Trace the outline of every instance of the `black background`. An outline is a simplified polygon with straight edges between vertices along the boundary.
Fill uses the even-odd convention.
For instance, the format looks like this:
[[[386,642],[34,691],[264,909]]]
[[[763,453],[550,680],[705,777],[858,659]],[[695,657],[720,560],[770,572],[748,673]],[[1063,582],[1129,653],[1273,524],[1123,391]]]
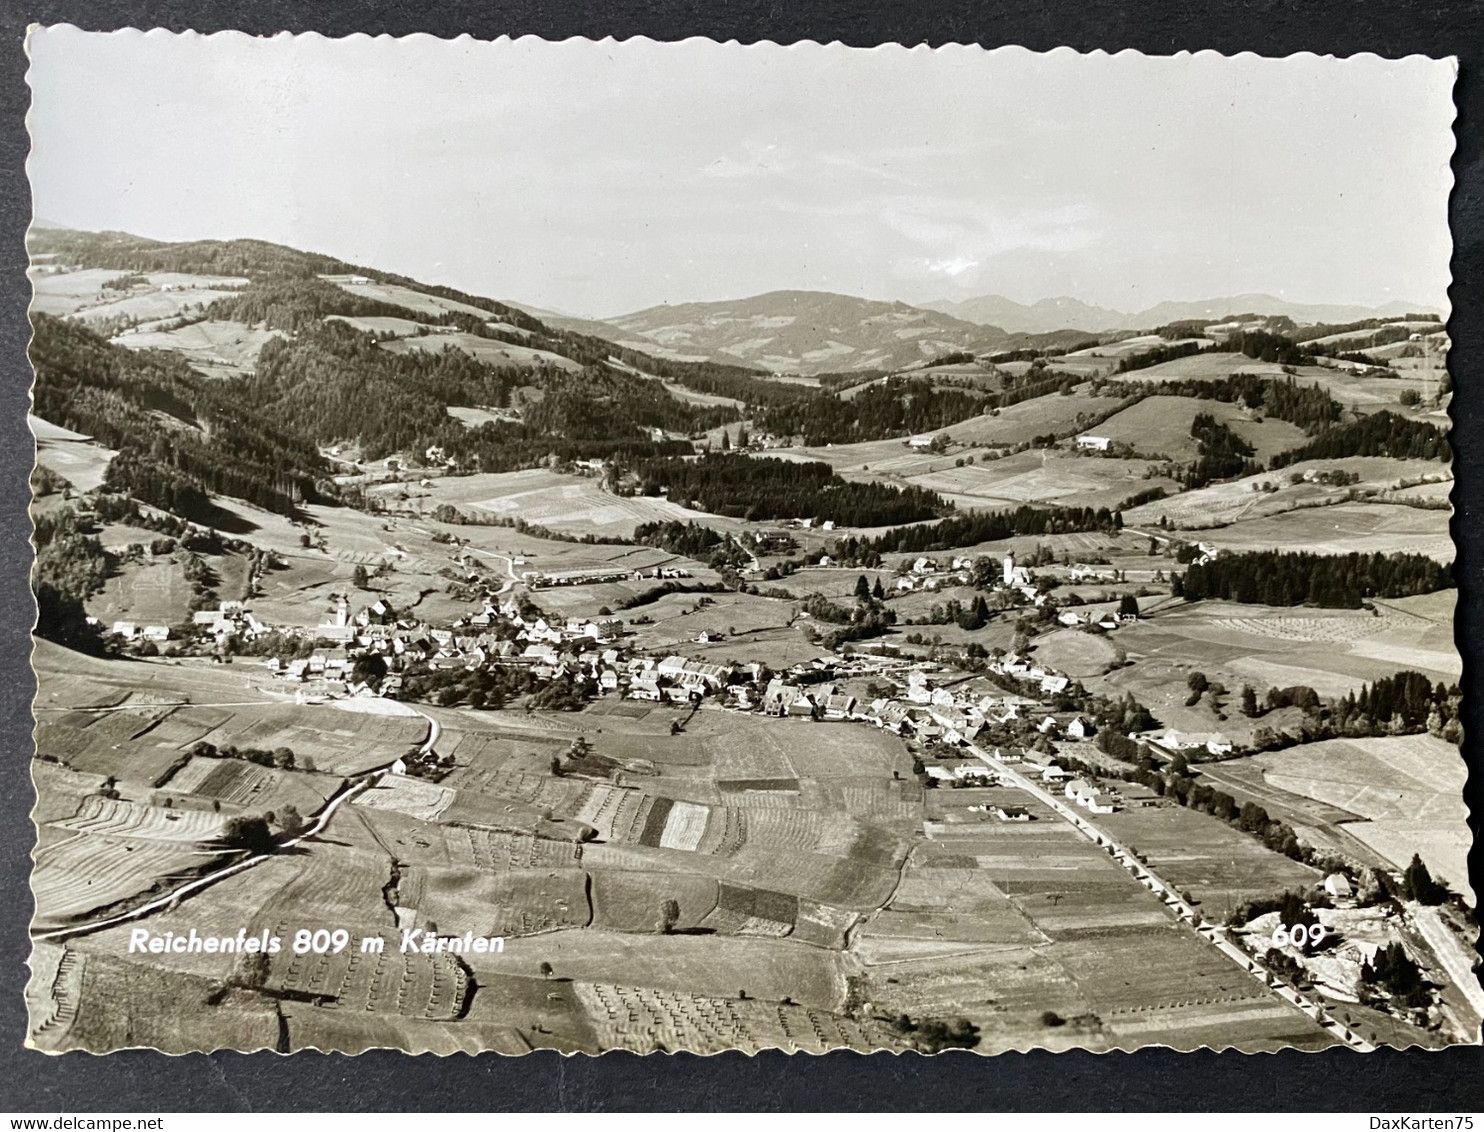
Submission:
[[[1467,2],[1189,2],[1043,0],[1039,3],[775,2],[605,4],[534,0],[493,4],[239,0],[233,3],[102,0],[0,0],[0,686],[0,1110],[62,1112],[646,1109],[801,1110],[1339,1110],[1379,1112],[1484,1110],[1484,1049],[1271,1054],[1203,1053],[939,1055],[665,1055],[418,1057],[376,1051],[353,1058],[313,1053],[165,1057],[148,1051],[50,1056],[23,1049],[31,827],[29,629],[35,614],[25,580],[30,561],[27,478],[34,448],[24,422],[29,388],[23,234],[31,210],[23,163],[27,152],[24,34],[27,24],[72,23],[89,30],[140,28],[384,34],[590,36],[841,42],[855,46],[957,42],[1165,54],[1201,50],[1281,56],[1294,53],[1458,56],[1452,317],[1456,475],[1454,530],[1462,595],[1455,635],[1464,657],[1471,811],[1480,814],[1479,736],[1484,734],[1478,675],[1481,563],[1479,513],[1484,391],[1474,392],[1484,348],[1479,308],[1484,251],[1484,76],[1484,6]],[[1484,891],[1484,861],[1474,817],[1473,888]]]

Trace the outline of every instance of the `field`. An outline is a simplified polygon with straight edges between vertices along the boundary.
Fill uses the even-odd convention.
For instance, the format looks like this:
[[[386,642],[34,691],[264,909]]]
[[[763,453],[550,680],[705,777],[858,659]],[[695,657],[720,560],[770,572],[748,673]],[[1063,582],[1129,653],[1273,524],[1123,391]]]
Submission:
[[[230,296],[249,282],[246,278],[170,273],[154,273],[147,276],[147,281],[126,292],[105,288],[104,283],[129,273],[110,269],[89,269],[52,274],[33,269],[28,272],[34,291],[32,309],[38,312],[88,321],[117,317],[140,320],[173,318],[189,308],[209,306],[215,299]]]
[[[607,494],[596,479],[568,476],[540,469],[514,472],[481,474],[432,480],[412,501],[420,512],[429,513],[444,503],[506,519],[519,519],[568,534],[629,537],[638,523],[667,520],[702,521],[717,526],[716,518],[655,497],[643,496],[628,498]],[[397,489],[378,489],[377,495]]]
[[[65,479],[79,491],[94,491],[101,485],[110,462],[117,452],[92,442],[83,436],[45,421],[33,415],[28,415],[28,423],[36,438],[37,462]]]
[[[1088,634],[1076,629],[1056,630],[1040,638],[1036,648],[1036,657],[1039,663],[1052,666],[1057,671],[1079,678],[1101,675],[1115,662],[1118,642],[1106,636]]]
[[[110,293],[102,285],[127,273],[120,270],[110,269],[85,269],[52,274],[33,268],[27,272],[33,291],[31,309],[37,312],[59,316],[66,316],[88,304],[100,301]]]
[[[171,330],[152,330],[144,328],[126,333],[114,339],[116,343],[135,350],[160,349],[179,353],[198,371],[208,376],[226,378],[255,373],[258,354],[266,342],[281,335],[280,331],[255,328],[236,322],[208,320]]]
[[[1400,391],[1405,388],[1415,389],[1427,400],[1437,396],[1441,372],[1433,368],[1406,373],[1401,379],[1382,377],[1361,377],[1331,365],[1296,366],[1294,376],[1299,383],[1323,386],[1342,406],[1365,411],[1386,407],[1396,408]],[[1256,361],[1241,354],[1214,353],[1190,356],[1120,375],[1117,379],[1142,383],[1155,383],[1166,380],[1189,379],[1219,380],[1236,373],[1282,378],[1286,374],[1281,364]]]
[[[1417,501],[1427,498],[1446,498],[1452,486],[1451,475],[1436,461],[1412,461],[1375,457],[1352,457],[1338,460],[1304,461],[1275,472],[1265,472],[1217,484],[1125,511],[1125,523],[1135,526],[1155,524],[1166,518],[1177,529],[1194,530],[1228,526],[1298,510],[1338,505],[1358,493],[1374,493],[1385,499]],[[1302,476],[1341,472],[1359,477],[1354,483],[1339,487]],[[1321,512],[1308,517],[1311,524],[1324,524],[1326,516]],[[1419,484],[1424,479],[1441,480],[1435,483]]]
[[[1266,460],[1278,453],[1301,445],[1308,439],[1302,429],[1274,417],[1257,422],[1235,405],[1194,398],[1157,395],[1145,398],[1129,408],[1119,412],[1097,426],[1095,434],[1128,445],[1141,454],[1175,460],[1191,460],[1198,455],[1197,441],[1191,436],[1191,427],[1196,415],[1206,414],[1225,424],[1255,448],[1257,460]]]
[[[1258,361],[1239,353],[1218,353],[1192,355],[1120,375],[1121,380],[1152,383],[1177,379],[1207,379],[1218,380],[1237,373],[1279,377],[1285,376],[1282,365]]]
[[[350,282],[350,277],[340,276],[322,276],[327,281],[343,287],[353,295],[402,307],[419,315],[430,315],[436,317],[449,312],[467,313],[493,320],[495,316],[491,312],[472,305],[430,294],[399,285],[371,282],[357,284]]]
[[[1277,999],[1174,919],[1127,873],[1038,802],[1009,788],[929,792],[929,841],[913,852],[901,885],[885,910],[869,917],[857,931],[870,995],[878,1011],[965,1016],[981,1027],[986,1049],[1135,1048],[1153,1039],[1183,1049],[1203,1047],[1275,1048],[1289,1042],[1316,1048],[1328,1039],[1297,1011]],[[1026,805],[1035,819],[1025,824],[1000,823],[970,805]]]
[[[961,467],[948,466],[929,473],[905,477],[907,482],[938,492],[962,510],[1011,508],[1026,503],[1116,508],[1125,498],[1160,486],[1171,492],[1178,488],[1172,479],[1145,475],[1153,465],[1150,461],[1104,459],[1038,450],[1030,450],[994,460],[986,459]]]
[[[474,428],[482,424],[512,419],[514,414],[507,410],[495,410],[472,407],[449,406],[447,410],[449,415],[455,418],[468,427]]]
[[[1068,396],[1053,394],[1021,402],[994,413],[973,417],[937,431],[947,434],[957,447],[944,456],[909,448],[903,438],[824,446],[765,450],[759,455],[827,462],[843,478],[893,480],[952,469],[954,460],[963,456],[965,451],[1025,444],[1034,436],[1051,433],[1068,435],[1087,428],[1119,407],[1121,399],[1091,397],[1082,386]]]
[[[1226,721],[1215,720],[1204,701],[1197,709],[1185,709],[1186,678],[1198,670],[1237,693],[1245,682],[1259,689],[1305,684],[1323,695],[1344,695],[1368,682],[1407,666],[1449,683],[1458,679],[1461,662],[1452,644],[1452,611],[1457,592],[1449,591],[1376,603],[1376,612],[1257,606],[1217,602],[1171,605],[1167,611],[1120,629],[1114,639],[1135,663],[1089,683],[1089,687],[1132,693],[1169,726],[1197,731],[1222,731],[1235,741],[1243,741],[1255,724],[1232,708]]]
[[[109,627],[117,620],[131,621],[142,627],[148,625],[174,626],[189,618],[193,589],[185,577],[182,564],[165,559],[131,565],[106,580],[103,589],[87,601],[88,612]]]
[[[483,364],[497,368],[527,368],[538,363],[557,367],[573,373],[581,368],[579,364],[563,356],[547,351],[517,345],[464,332],[439,332],[426,335],[394,339],[382,342],[382,348],[392,353],[405,354],[410,352],[437,353],[452,349],[462,351]]]
[[[32,881],[37,923],[52,927],[150,891],[156,884],[191,875],[222,857],[222,851],[209,845],[220,832],[222,819],[208,812],[181,813],[94,795],[83,798],[76,815],[49,822],[36,854]]]
[[[1207,815],[1171,803],[1146,806],[1133,804],[1111,815],[1102,815],[1100,825],[1121,842],[1136,849],[1152,869],[1182,892],[1188,892],[1208,920],[1224,921],[1232,908],[1244,901],[1288,891],[1304,891],[1323,881],[1318,871],[1265,848],[1255,837]],[[1129,790],[1130,802],[1139,795]]]
[[[1400,869],[1406,867],[1414,852],[1420,852],[1432,872],[1460,891],[1467,891],[1467,857],[1471,844],[1463,795],[1467,769],[1457,747],[1425,734],[1406,737],[1330,740],[1253,757],[1252,762],[1261,768],[1266,784],[1349,811],[1365,821],[1345,824],[1345,830],[1370,846]]]
[[[744,655],[740,650],[756,638],[773,639],[772,634],[795,623],[796,610],[792,602],[731,592],[714,595],[704,595],[710,601],[698,607],[700,596],[692,594],[670,594],[624,613],[635,633],[636,647],[658,651],[683,646],[690,652],[692,642],[703,633],[723,635],[724,640],[704,651],[713,659],[736,657],[740,662]],[[634,623],[634,618],[641,616],[650,619],[642,624]],[[813,646],[809,655],[817,655],[820,650]],[[796,628],[791,634],[802,637]],[[808,590],[789,591],[803,593]]]
[[[1200,539],[1221,549],[1240,550],[1271,549],[1325,553],[1423,553],[1447,563],[1453,560],[1455,552],[1449,529],[1450,514],[1447,510],[1425,509],[1381,503],[1339,503],[1316,512],[1298,511],[1240,522],[1228,527],[1201,532]]]

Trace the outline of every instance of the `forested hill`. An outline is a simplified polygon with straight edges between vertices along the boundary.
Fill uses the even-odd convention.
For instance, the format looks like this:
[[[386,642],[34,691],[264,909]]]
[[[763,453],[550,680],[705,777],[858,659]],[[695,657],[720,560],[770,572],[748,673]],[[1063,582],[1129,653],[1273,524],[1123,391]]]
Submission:
[[[487,340],[553,354],[584,367],[618,363],[706,394],[729,397],[750,405],[786,404],[806,396],[809,391],[763,379],[761,372],[732,364],[675,360],[547,324],[516,307],[495,300],[259,240],[203,241],[167,243],[121,233],[94,233],[34,228],[27,237],[32,256],[59,265],[137,273],[167,273],[247,279],[249,285],[238,294],[217,300],[203,314],[192,316],[259,324],[292,333],[332,316],[394,318],[449,328]],[[365,289],[342,286],[321,277],[361,278],[376,286]]]
[[[108,467],[107,485],[187,518],[210,519],[209,492],[236,497],[287,514],[301,502],[317,500],[322,492],[315,479],[329,472],[312,440],[269,408],[255,405],[239,386],[201,377],[176,355],[152,351],[136,353],[110,344],[83,327],[44,315],[35,315],[30,357],[35,370],[34,403],[38,417],[89,436],[120,453]]]

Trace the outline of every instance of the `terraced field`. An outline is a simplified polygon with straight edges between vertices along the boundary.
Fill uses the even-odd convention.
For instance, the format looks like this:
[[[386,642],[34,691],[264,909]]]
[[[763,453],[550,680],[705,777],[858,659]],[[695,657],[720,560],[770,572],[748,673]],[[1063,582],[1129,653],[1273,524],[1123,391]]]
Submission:
[[[41,927],[54,927],[148,892],[157,884],[187,879],[223,857],[222,849],[202,846],[188,839],[165,840],[81,833],[37,850],[31,884],[37,907],[35,923]]]

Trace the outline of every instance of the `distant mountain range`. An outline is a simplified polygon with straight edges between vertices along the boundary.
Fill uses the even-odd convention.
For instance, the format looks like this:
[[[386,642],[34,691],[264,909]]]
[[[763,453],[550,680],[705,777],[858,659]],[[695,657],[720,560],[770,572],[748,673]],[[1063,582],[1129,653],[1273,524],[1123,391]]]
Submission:
[[[553,329],[603,340],[667,362],[712,362],[778,373],[815,375],[827,372],[904,369],[956,352],[988,353],[1027,348],[1074,348],[1092,336],[1113,331],[1142,331],[1185,319],[1219,320],[1236,314],[1283,315],[1302,323],[1343,323],[1431,310],[1424,305],[1395,302],[1378,308],[1292,303],[1266,294],[1248,294],[1191,302],[1166,302],[1136,313],[1121,312],[1066,297],[1047,299],[1028,305],[995,295],[918,305],[868,299],[822,291],[782,290],[733,300],[666,304],[607,319],[577,318],[517,302],[503,303]],[[32,225],[32,239],[73,261],[128,270],[142,264],[223,274],[266,273],[312,274],[369,273],[401,286],[423,287],[414,281],[348,265],[329,257],[251,240],[166,244],[118,233],[83,233],[37,218]],[[568,357],[559,335],[544,335],[545,346]],[[581,346],[584,365],[596,346]]]
[[[799,374],[907,367],[956,351],[986,352],[1020,347],[1072,344],[1076,330],[1090,335],[1119,330],[1145,330],[1185,319],[1219,320],[1229,315],[1254,314],[1288,317],[1299,323],[1338,323],[1434,311],[1425,305],[1397,302],[1377,307],[1293,303],[1261,293],[1189,302],[1167,302],[1133,313],[1103,308],[1063,296],[1025,305],[998,295],[914,305],[871,300],[827,292],[787,290],[733,300],[662,305],[603,320],[580,319],[525,308],[551,325],[610,339],[628,347],[675,360],[708,360]],[[1066,341],[1047,341],[1056,334]]]
[[[1167,301],[1138,312],[1126,312],[1090,305],[1069,297],[1046,299],[1027,305],[996,295],[924,303],[921,307],[960,319],[1013,332],[1042,333],[1060,329],[1077,329],[1093,332],[1129,329],[1146,329],[1188,319],[1220,319],[1228,315],[1251,313],[1287,317],[1299,323],[1348,323],[1370,318],[1398,317],[1410,313],[1443,313],[1436,308],[1423,304],[1393,302],[1374,308],[1351,305],[1309,304],[1294,303],[1267,294],[1253,293],[1194,301]]]

